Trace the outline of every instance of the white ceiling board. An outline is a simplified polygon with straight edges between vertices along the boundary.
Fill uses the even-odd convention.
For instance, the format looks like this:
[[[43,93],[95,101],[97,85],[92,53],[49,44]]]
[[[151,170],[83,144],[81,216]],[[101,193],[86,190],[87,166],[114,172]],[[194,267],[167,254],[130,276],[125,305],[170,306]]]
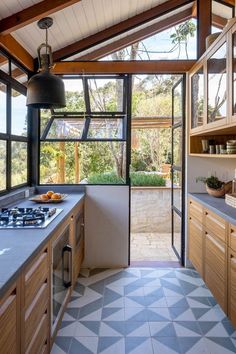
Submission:
[[[43,0],[0,0],[0,19],[7,17],[26,8],[31,6]]]
[[[51,15],[54,20],[54,24],[49,31],[49,43],[52,47],[54,51],[64,47],[74,42],[87,37],[142,12],[167,1],[168,0],[83,0],[75,4]],[[44,31],[37,28],[37,23],[35,22],[12,33],[13,37],[34,57],[37,57],[37,48],[45,39],[45,35]],[[25,0],[2,0],[6,3],[9,2],[18,3],[18,9]],[[27,4],[39,1],[36,0],[26,0]],[[1,5],[0,6],[0,13],[1,11]]]
[[[113,42],[121,39],[138,31],[146,27],[164,20],[172,16],[176,15],[180,12],[180,8],[176,10],[172,11],[167,14],[162,16],[157,19],[150,21],[149,22],[135,28],[122,34],[95,46],[92,47],[87,50],[80,53],[72,56],[64,60],[67,61],[72,61],[77,59],[81,56],[83,56],[92,52],[97,49],[101,48]],[[181,11],[184,11],[191,8],[193,5],[193,3],[188,4],[188,5],[181,7]]]

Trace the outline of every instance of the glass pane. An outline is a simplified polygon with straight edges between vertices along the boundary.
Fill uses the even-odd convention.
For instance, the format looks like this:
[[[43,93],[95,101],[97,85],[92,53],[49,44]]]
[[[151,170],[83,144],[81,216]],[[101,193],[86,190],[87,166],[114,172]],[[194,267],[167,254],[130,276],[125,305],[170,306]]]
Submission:
[[[192,76],[191,81],[191,108],[192,112],[191,123],[191,127],[194,128],[198,127],[203,125],[203,121],[204,101],[204,78],[203,67],[202,67]]]
[[[1,139],[0,144],[0,190],[5,190],[6,188],[6,141],[2,141]]]
[[[172,89],[174,85],[178,82],[182,75],[167,75],[162,74],[158,75],[136,75],[133,77],[132,94],[132,118],[135,117],[146,118],[144,117],[156,118],[158,124],[158,118],[160,121],[161,126],[162,118],[170,120],[170,124],[171,126],[172,106]]]
[[[9,74],[9,62],[8,58],[1,53],[0,54],[0,70],[4,71],[7,74]]]
[[[13,135],[26,136],[27,136],[27,114],[28,112],[26,104],[26,96],[13,89],[12,88],[11,94],[11,98],[12,98],[11,102],[12,114],[11,128],[11,132]]]
[[[27,182],[27,164],[28,166],[27,159],[27,144],[28,143],[15,141],[11,143],[11,162],[12,166],[11,167],[11,184],[12,186],[16,186]]]
[[[102,58],[102,60],[169,60],[192,59],[196,59],[197,20],[193,18],[159,32],[142,40],[113,53]],[[173,16],[177,13],[169,12],[166,16],[160,17],[156,20],[156,25],[163,20],[168,21],[168,16]],[[177,11],[184,11],[181,8]],[[126,32],[126,37],[130,32]]]
[[[233,81],[233,113],[236,114],[236,31],[233,35],[233,79],[232,77]]]
[[[175,87],[174,92],[174,100],[173,105],[174,109],[173,116],[174,119],[173,120],[174,124],[176,124],[182,121],[183,115],[183,104],[182,87],[182,82]]]
[[[27,86],[28,78],[28,76],[26,72],[24,71],[19,67],[12,63],[11,64],[11,75],[15,80],[19,82],[25,86]]]
[[[47,139],[81,139],[84,126],[85,120],[84,118],[54,118],[53,122],[47,135]]]
[[[123,142],[43,142],[40,146],[40,184],[75,184],[80,183],[85,184],[89,183],[94,184],[121,184],[125,182],[126,162],[126,144]]]
[[[7,96],[6,94],[7,86],[1,82],[0,83],[0,132],[2,133],[6,133],[6,102]]]
[[[41,109],[40,112],[40,135],[41,137],[50,119],[52,114],[51,111],[52,110],[46,109]]]
[[[66,103],[66,107],[59,109],[55,109],[55,112],[65,111],[66,112],[84,112],[85,110],[84,90],[83,87],[82,79],[77,78],[75,79],[69,79],[63,78],[64,86],[65,84]]]
[[[226,104],[227,94],[226,89],[227,85],[226,78],[226,42],[214,53],[211,58],[209,58],[207,63],[208,77],[208,123],[217,121],[226,117]]]
[[[91,109],[92,112],[123,112],[123,91],[124,79],[112,79],[108,78],[106,79],[88,79],[89,93]]]
[[[182,208],[181,204],[182,196],[182,173],[183,172],[174,170],[173,173],[173,204],[180,212]]]
[[[174,246],[177,251],[178,254],[181,255],[181,218],[174,210],[173,212],[173,228]]]
[[[222,30],[222,26],[224,26],[227,24],[227,20],[233,17],[233,6],[230,6],[226,4],[223,4],[218,1],[212,0],[212,25],[216,26],[217,27],[221,30]]]
[[[177,166],[181,166],[182,162],[182,128],[181,126],[174,129],[173,130],[173,165]]]
[[[123,137],[123,119],[112,119],[106,118],[108,119],[100,118],[94,118],[96,119],[91,119],[88,134],[88,138],[99,139],[122,139]]]

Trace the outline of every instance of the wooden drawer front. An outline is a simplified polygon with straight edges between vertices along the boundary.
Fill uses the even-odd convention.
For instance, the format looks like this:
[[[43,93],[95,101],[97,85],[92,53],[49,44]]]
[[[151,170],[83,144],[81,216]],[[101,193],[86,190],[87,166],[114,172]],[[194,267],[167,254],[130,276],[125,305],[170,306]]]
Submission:
[[[228,268],[228,308],[229,316],[234,326],[236,327],[236,253],[229,249]]]
[[[45,312],[48,308],[49,300],[49,288],[48,283],[44,283],[39,290],[32,303],[30,307],[26,310],[25,317],[25,348],[29,348],[28,347],[33,337],[38,325],[43,317]]]
[[[203,221],[203,209],[202,205],[194,201],[195,200],[190,200],[189,203],[189,216],[198,220],[202,223]]]
[[[205,226],[207,230],[211,232],[224,242],[226,242],[226,222],[225,220],[214,213],[208,210],[206,210],[205,213]]]
[[[229,245],[232,250],[236,251],[236,226],[231,224],[230,225],[230,230],[229,241]]]
[[[84,256],[84,240],[81,240],[80,245],[80,247],[76,249],[74,256],[74,281],[76,281],[80,271],[81,266]]]
[[[25,275],[25,308],[29,308],[27,307],[30,306],[42,284],[44,283],[46,278],[48,277],[49,269],[48,259],[48,255],[47,248],[37,259],[28,269],[27,273]]]
[[[220,276],[224,281],[226,278],[227,261],[226,254],[226,245],[222,242],[213,236],[207,233],[206,232],[205,239],[206,239],[205,246],[205,263],[209,265],[219,277]]]
[[[48,313],[45,313],[42,318],[40,322],[39,321],[38,326],[34,334],[33,340],[31,341],[30,345],[25,352],[27,354],[36,354],[49,353],[49,343],[48,334],[49,328]],[[45,352],[45,348],[46,346],[47,350]]]
[[[0,352],[5,354],[5,353],[9,354],[18,353],[17,344],[17,308],[16,293],[14,292],[8,296],[0,305]]]
[[[203,229],[199,222],[195,220],[190,217],[189,220],[189,244],[188,248],[189,252],[189,258],[192,263],[198,272],[202,275],[203,273],[203,253],[202,255],[203,249],[202,241],[203,239]]]
[[[224,311],[226,314],[227,310],[227,293],[226,280],[222,280],[222,279],[207,263],[205,266],[205,281],[208,287],[213,294],[217,301]]]

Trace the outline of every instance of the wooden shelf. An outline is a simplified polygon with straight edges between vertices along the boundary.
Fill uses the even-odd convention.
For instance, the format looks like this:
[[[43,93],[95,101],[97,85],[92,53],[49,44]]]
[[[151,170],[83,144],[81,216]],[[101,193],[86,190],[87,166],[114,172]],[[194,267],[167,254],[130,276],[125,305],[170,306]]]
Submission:
[[[201,157],[214,158],[236,158],[236,154],[212,154],[196,153],[190,153],[189,156]]]

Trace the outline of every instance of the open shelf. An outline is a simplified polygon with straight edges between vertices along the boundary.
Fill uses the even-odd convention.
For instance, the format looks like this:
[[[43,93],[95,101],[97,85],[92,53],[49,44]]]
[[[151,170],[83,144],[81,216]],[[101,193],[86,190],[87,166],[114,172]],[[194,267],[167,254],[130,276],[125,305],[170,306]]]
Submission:
[[[236,158],[236,154],[214,154],[198,153],[190,153],[189,156],[201,157],[214,158],[228,158],[233,159],[231,158]]]

